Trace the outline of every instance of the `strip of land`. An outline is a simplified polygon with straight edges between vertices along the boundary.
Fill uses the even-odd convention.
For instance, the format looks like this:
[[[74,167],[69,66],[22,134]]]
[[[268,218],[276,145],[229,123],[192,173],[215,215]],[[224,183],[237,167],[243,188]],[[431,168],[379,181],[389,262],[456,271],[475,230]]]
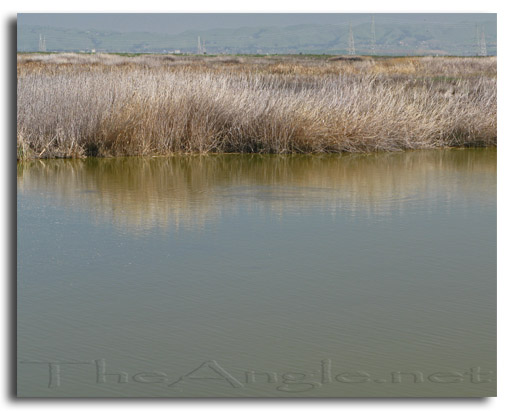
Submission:
[[[17,110],[17,158],[167,155],[177,153],[315,153],[392,151],[449,147],[495,146],[497,139],[497,115],[496,58],[408,57],[401,58],[280,56],[262,57],[218,57],[144,55],[138,56],[66,54],[18,54]]]

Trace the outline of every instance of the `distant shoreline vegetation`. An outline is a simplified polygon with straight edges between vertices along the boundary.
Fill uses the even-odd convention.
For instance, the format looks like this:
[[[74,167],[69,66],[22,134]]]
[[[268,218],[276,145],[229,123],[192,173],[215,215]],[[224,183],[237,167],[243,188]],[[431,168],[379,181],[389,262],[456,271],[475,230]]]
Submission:
[[[115,54],[18,54],[17,115],[17,159],[68,157],[164,155],[178,153],[323,153],[391,151],[426,148],[495,146],[497,138],[496,57],[423,57],[373,58],[365,56],[333,57],[291,56],[283,55],[265,57],[233,56],[124,55]]]

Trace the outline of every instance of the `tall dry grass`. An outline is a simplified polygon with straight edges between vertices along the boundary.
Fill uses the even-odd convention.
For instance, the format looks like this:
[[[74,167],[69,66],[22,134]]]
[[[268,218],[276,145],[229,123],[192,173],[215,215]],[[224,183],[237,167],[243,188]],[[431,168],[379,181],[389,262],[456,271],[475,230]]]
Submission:
[[[177,153],[237,152],[278,153],[361,152],[457,146],[487,146],[496,144],[496,58],[423,58],[367,59],[356,61],[300,58],[208,58],[153,56],[127,57],[108,55],[85,55],[64,54],[60,55],[18,55],[18,157],[56,157],[154,155]]]

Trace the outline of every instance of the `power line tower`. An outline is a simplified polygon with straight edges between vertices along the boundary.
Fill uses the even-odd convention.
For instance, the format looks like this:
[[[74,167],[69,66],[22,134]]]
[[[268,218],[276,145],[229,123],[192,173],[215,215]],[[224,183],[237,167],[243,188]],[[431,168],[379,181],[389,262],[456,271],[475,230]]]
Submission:
[[[351,55],[355,55],[355,47],[353,34],[352,27],[352,25],[350,21],[349,28],[348,47],[348,54]]]
[[[375,25],[375,21],[374,16],[372,16],[371,27],[371,54],[374,55],[376,54],[376,38]]]
[[[40,34],[39,37],[39,45],[38,50],[41,52],[46,52],[46,37]]]
[[[479,28],[478,24],[475,24],[475,38],[476,56],[478,56],[480,55],[481,47],[480,39]]]
[[[482,27],[480,43],[480,56],[487,56],[487,48],[486,44],[484,28]]]
[[[200,35],[199,37],[198,35],[197,51],[197,54],[203,54],[201,39]]]

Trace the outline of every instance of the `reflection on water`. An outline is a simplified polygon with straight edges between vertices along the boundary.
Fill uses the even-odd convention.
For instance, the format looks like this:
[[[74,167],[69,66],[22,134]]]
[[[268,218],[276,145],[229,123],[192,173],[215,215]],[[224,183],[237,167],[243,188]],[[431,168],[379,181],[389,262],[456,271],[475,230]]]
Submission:
[[[320,206],[327,213],[353,213],[357,211],[380,215],[402,212],[412,199],[443,200],[450,203],[458,185],[458,191],[477,196],[477,201],[486,200],[480,194],[496,178],[496,152],[492,150],[444,150],[368,155],[294,156],[227,155],[209,156],[182,156],[167,158],[144,158],[57,160],[23,163],[18,166],[18,191],[41,189],[56,195],[59,201],[88,209],[95,218],[105,217],[124,227],[150,228],[155,226],[200,227],[207,221],[219,219],[222,212],[233,213],[243,206],[255,211],[264,208],[277,214],[303,212]],[[461,176],[458,180],[451,180],[455,175]]]
[[[490,396],[495,394],[496,344],[496,150],[425,151],[363,155],[287,156],[218,155],[141,158],[34,161],[18,164],[18,330],[18,393],[22,396],[57,397],[223,397]],[[81,363],[60,365],[58,376],[55,362]]]

